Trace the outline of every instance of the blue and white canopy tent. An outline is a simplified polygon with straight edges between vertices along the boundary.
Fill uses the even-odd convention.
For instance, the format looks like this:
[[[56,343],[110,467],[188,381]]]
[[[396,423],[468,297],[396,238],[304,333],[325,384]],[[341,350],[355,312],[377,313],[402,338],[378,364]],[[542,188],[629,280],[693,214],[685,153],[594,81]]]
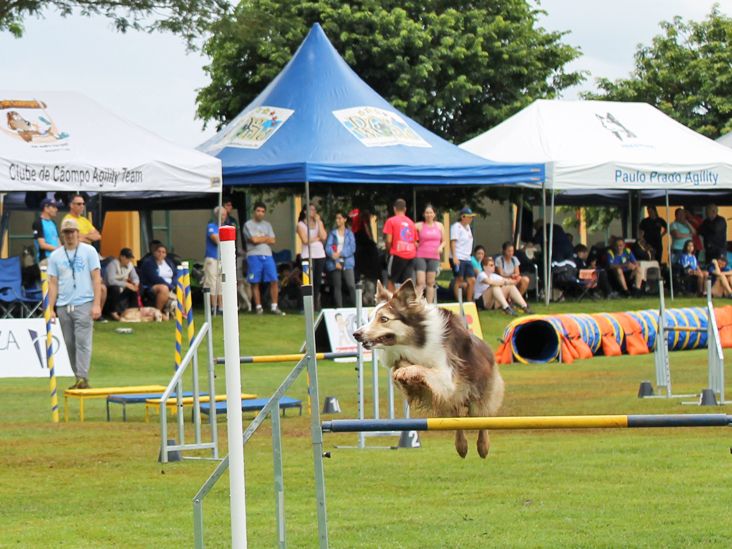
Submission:
[[[340,56],[326,36],[320,25],[316,23],[290,61],[275,79],[230,123],[198,149],[222,160],[224,186],[243,185],[271,185],[312,183],[444,185],[529,184],[539,186],[544,178],[544,164],[496,163],[462,150],[427,130],[395,109],[356,74]]]

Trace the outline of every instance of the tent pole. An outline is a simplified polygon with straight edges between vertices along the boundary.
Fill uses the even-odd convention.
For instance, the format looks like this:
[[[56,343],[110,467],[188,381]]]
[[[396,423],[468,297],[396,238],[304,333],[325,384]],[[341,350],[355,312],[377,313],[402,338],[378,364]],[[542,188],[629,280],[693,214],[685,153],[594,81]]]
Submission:
[[[669,283],[670,299],[673,300],[674,298],[673,277],[672,252],[672,241],[670,231],[667,231],[668,254],[669,276]],[[669,197],[668,190],[666,190],[665,193],[666,219],[670,221],[670,216]]]
[[[550,220],[549,237],[549,241],[547,249],[548,251],[548,278],[549,295],[552,291],[552,284],[551,271],[553,243],[554,229],[554,217],[555,195],[555,191],[553,186],[551,192]]]
[[[309,182],[307,179],[305,182],[305,220],[304,220],[306,228],[306,246],[308,254],[307,262],[308,266],[308,276],[312,279],[313,275],[312,268],[311,252],[310,239],[309,214],[310,202],[310,189]]]
[[[517,219],[516,223],[514,243],[516,248],[520,247],[521,241],[521,235],[523,220],[523,189],[520,190],[519,198],[517,204],[518,211],[517,215]]]
[[[412,185],[412,192],[413,214],[413,220],[417,221],[418,217],[417,198],[417,191],[416,186]]]
[[[545,182],[542,182],[542,222],[543,226],[542,229],[543,241],[542,245],[543,267],[543,283],[545,296],[544,299],[545,305],[549,304],[548,270],[547,267],[548,255],[547,251],[546,216],[546,186]]]

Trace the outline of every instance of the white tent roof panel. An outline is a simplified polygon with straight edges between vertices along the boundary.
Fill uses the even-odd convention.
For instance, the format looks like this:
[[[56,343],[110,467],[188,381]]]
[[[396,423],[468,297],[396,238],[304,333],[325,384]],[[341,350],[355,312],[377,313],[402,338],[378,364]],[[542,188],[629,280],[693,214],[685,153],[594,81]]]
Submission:
[[[547,164],[547,186],[558,190],[581,189],[589,190],[616,189],[642,190],[647,189],[692,189],[715,190],[732,189],[732,151],[682,125],[648,104],[599,101],[562,101],[538,100],[501,124],[461,145],[464,149],[498,162],[527,162]]]
[[[148,131],[113,114],[82,94],[71,92],[39,92],[0,90],[0,191],[82,191],[99,192],[142,191],[219,192],[221,185],[221,162],[217,158],[173,144]]]

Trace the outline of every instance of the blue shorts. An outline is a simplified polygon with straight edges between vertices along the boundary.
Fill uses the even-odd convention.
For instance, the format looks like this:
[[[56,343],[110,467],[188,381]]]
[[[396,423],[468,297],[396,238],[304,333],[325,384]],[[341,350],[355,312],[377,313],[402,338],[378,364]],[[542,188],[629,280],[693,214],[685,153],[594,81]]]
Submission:
[[[251,255],[247,257],[248,273],[247,279],[250,284],[276,282],[278,281],[276,265],[272,256]]]
[[[475,273],[474,268],[470,260],[460,260],[458,268],[454,272],[455,277],[461,277],[464,279],[471,278],[475,278]]]

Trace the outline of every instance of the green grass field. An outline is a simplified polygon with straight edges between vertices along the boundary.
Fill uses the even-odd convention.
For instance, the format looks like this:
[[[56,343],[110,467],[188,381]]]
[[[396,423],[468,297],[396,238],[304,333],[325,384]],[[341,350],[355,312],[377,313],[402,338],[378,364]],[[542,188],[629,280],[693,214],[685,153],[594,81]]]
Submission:
[[[454,451],[451,433],[423,432],[421,450],[340,449],[356,443],[356,434],[325,435],[325,445],[333,457],[325,461],[329,532],[331,547],[433,548],[452,547],[725,547],[731,539],[732,429],[692,429],[493,432],[490,458],[478,459],[473,432],[469,434],[470,452],[464,461]],[[144,406],[128,406],[128,423],[123,423],[117,406],[108,424],[103,400],[87,401],[87,422],[78,422],[78,402],[73,401],[70,423],[51,424],[47,379],[0,379],[0,547],[189,547],[193,545],[192,497],[216,466],[212,461],[186,461],[164,465],[157,463],[160,439],[158,419],[144,423]],[[502,415],[729,412],[731,408],[701,409],[673,401],[636,399],[639,381],[653,378],[653,356],[597,358],[568,365],[511,365],[501,368],[508,387]],[[96,326],[91,381],[94,386],[167,383],[172,372],[174,323],[133,325],[133,335],[115,334],[116,323]],[[309,419],[291,413],[282,421],[288,546],[305,548],[318,546]],[[246,449],[248,541],[251,548],[276,546],[270,421],[266,421]],[[282,317],[241,315],[241,354],[295,353],[303,341],[303,315]],[[337,395],[345,418],[356,416],[356,377],[353,364],[320,362],[320,396]],[[204,503],[206,547],[229,547],[228,476],[224,476]],[[674,389],[679,392],[696,392],[706,385],[706,350],[671,353]],[[243,366],[244,390],[268,397],[294,364]],[[555,304],[536,312],[593,312],[657,307],[657,302],[650,299]],[[481,320],[486,340],[495,347],[508,320],[501,313],[482,313]],[[303,376],[287,394],[306,400],[306,383]],[[222,356],[221,319],[215,319],[216,355]],[[226,451],[225,422],[218,423],[223,455]],[[371,445],[394,445],[395,439],[370,439]],[[220,366],[216,387],[223,393],[225,376]],[[702,302],[688,299],[672,303],[678,307]]]

